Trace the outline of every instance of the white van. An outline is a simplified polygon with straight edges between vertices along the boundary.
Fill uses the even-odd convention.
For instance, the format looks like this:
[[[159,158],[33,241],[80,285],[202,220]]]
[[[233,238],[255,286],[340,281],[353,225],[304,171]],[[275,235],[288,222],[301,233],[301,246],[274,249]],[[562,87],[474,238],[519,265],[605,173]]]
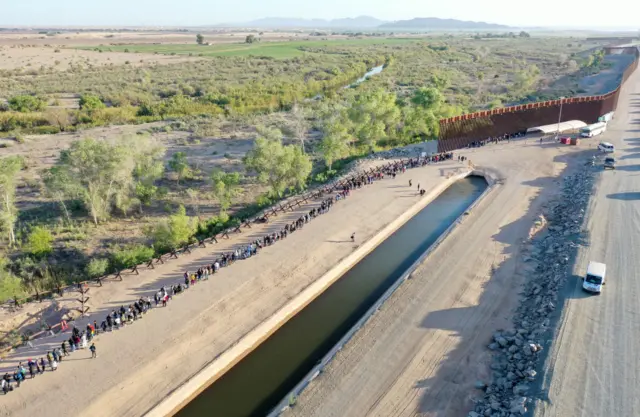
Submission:
[[[606,265],[602,263],[591,261],[588,266],[586,276],[583,280],[583,284],[582,286],[584,290],[590,292],[599,294],[602,290],[602,288],[605,283],[606,269]]]
[[[613,153],[615,149],[613,144],[606,142],[602,142],[598,145],[598,149],[602,152],[607,153]]]

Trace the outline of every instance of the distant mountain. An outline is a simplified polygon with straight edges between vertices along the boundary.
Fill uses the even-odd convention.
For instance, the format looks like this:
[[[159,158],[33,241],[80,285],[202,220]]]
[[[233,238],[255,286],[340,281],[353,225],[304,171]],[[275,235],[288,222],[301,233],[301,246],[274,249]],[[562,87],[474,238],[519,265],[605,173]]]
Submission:
[[[416,18],[408,20],[401,20],[383,24],[378,27],[381,29],[404,29],[427,30],[478,30],[501,29],[509,29],[509,26],[489,23],[484,22],[464,21],[453,19],[427,18]]]
[[[354,18],[347,18],[330,20],[318,19],[285,18],[279,17],[264,18],[240,24],[235,24],[234,26],[265,28],[375,28],[387,22],[368,16],[361,16]]]

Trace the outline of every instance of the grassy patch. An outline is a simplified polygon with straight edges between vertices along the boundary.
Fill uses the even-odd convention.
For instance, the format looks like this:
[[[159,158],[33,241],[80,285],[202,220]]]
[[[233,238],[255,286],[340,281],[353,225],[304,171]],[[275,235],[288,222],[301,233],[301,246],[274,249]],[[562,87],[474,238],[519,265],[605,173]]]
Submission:
[[[241,43],[211,45],[181,44],[155,44],[121,45],[95,47],[87,46],[77,48],[85,50],[99,50],[103,52],[122,52],[159,54],[168,55],[221,56],[259,56],[280,59],[286,59],[302,56],[306,53],[305,48],[322,48],[334,46],[364,46],[387,45],[399,45],[416,42],[418,39],[404,38],[389,38],[373,39],[366,39],[331,40],[323,41],[300,41],[255,43],[251,44]]]

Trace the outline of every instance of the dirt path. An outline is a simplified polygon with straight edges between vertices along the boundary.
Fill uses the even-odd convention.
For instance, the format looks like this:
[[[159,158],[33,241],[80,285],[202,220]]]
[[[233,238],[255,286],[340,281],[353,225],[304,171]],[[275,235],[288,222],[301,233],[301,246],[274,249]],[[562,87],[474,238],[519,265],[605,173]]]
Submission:
[[[640,244],[640,206],[638,184],[640,137],[638,128],[640,107],[640,72],[636,71],[622,90],[615,118],[602,138],[616,145],[617,170],[600,173],[587,215],[587,227],[589,231],[589,244],[579,250],[575,265],[564,292],[563,312],[544,372],[545,378],[541,397],[547,400],[537,403],[536,415],[545,417],[566,416],[586,417],[609,416],[638,416],[640,408],[640,355],[638,351],[640,344],[640,325],[638,321],[638,298],[640,294],[638,275],[640,264],[637,249]],[[607,266],[606,286],[600,296],[590,296],[582,290],[582,278],[590,261],[604,262]]]
[[[428,189],[444,180],[444,175],[460,166],[456,161],[429,167],[414,169],[394,180],[386,179],[353,193],[346,202],[338,202],[330,212],[314,220],[285,240],[263,250],[259,255],[226,268],[214,278],[175,298],[167,307],[153,310],[141,320],[123,329],[99,336],[97,340],[98,360],[90,360],[88,351],[77,352],[63,362],[56,373],[49,372],[33,381],[26,381],[20,388],[3,398],[0,408],[0,415],[23,415],[24,410],[33,415],[137,416],[143,413],[271,315],[357,247],[349,241],[349,235],[356,231],[359,243],[365,241],[416,203],[418,198],[415,189],[417,183]],[[152,295],[160,286],[180,282],[182,273],[212,260],[215,254],[261,236],[268,230],[280,230],[283,224],[299,217],[300,212],[280,215],[272,224],[245,230],[243,234],[165,264],[154,270],[145,271],[139,276],[127,276],[122,283],[109,283],[100,289],[96,287],[91,290],[92,315],[80,324],[95,320],[100,323],[107,313],[142,296]],[[53,346],[59,346],[61,336],[39,340],[33,349],[22,348],[1,363],[3,370],[13,370],[18,361],[41,355]],[[414,188],[408,188],[408,179],[413,179]]]
[[[494,169],[497,176],[505,179],[503,184],[497,186],[415,272],[343,349],[329,366],[301,395],[295,407],[285,414],[300,416],[463,416],[472,406],[471,397],[477,393],[473,388],[476,381],[490,379],[490,356],[484,346],[495,330],[508,326],[510,315],[517,301],[523,275],[527,273],[517,261],[521,242],[526,239],[543,203],[556,191],[557,175],[578,149],[574,148],[521,143],[483,149],[468,155],[477,166]]]

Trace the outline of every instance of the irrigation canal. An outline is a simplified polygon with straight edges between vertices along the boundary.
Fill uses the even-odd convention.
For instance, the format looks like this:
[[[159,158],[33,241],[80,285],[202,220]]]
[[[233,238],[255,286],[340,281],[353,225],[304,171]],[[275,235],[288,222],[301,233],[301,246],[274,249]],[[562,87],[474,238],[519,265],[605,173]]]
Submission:
[[[233,417],[264,416],[286,396],[340,340],[384,293],[439,237],[480,195],[488,187],[484,178],[471,176],[456,182],[377,247],[302,311],[285,324],[260,346],[182,409],[176,416],[181,417]]]

